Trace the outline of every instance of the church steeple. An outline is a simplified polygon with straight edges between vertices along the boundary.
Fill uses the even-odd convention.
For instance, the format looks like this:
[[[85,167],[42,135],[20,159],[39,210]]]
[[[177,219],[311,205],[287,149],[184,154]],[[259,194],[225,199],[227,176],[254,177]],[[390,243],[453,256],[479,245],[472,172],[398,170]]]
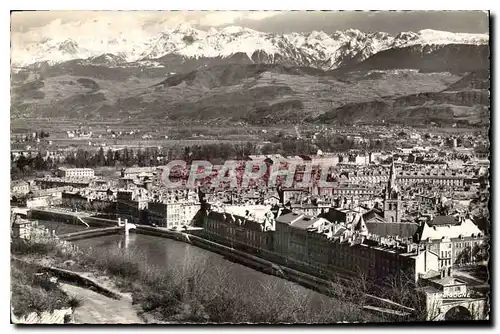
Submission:
[[[389,181],[388,186],[389,190],[392,190],[396,185],[396,170],[394,162],[394,160],[393,159],[391,166],[389,177]]]
[[[389,222],[399,222],[400,218],[400,210],[401,208],[399,198],[399,190],[396,181],[396,174],[397,176],[395,165],[393,160],[390,170],[387,186],[385,190],[384,209],[384,218]]]
[[[385,191],[385,199],[394,199],[394,198],[399,192],[396,182],[396,174],[397,176],[395,165],[393,160],[391,166],[388,181]]]

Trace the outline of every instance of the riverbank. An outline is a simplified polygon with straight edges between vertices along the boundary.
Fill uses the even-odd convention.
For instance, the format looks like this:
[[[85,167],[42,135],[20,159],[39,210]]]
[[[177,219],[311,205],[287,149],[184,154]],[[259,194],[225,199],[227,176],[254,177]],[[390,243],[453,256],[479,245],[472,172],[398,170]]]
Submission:
[[[161,268],[150,265],[144,255],[138,250],[117,249],[109,252],[102,252],[96,249],[84,250],[76,250],[71,253],[62,254],[55,249],[48,251],[40,251],[40,245],[31,247],[39,250],[27,252],[23,257],[49,265],[82,273],[91,273],[98,277],[106,276],[118,291],[130,292],[134,307],[143,321],[148,322],[215,323],[316,323],[380,321],[384,320],[363,312],[360,306],[346,301],[331,300],[320,308],[313,308],[308,296],[298,294],[296,285],[288,282],[280,288],[271,284],[250,284],[243,289],[223,272],[217,277],[204,275],[207,267],[196,265],[187,266],[183,272],[177,272],[166,266]],[[209,270],[218,270],[212,266]]]
[[[65,293],[58,284],[53,281],[51,276],[39,274],[38,267],[29,263],[25,263],[16,261],[11,261],[11,308],[12,314],[11,321],[15,323],[42,323],[48,321],[55,323],[66,323],[70,322],[71,316],[75,307],[79,305],[79,300]]]
[[[340,272],[331,272],[320,277],[315,276],[308,271],[304,271],[304,266],[290,263],[272,252],[261,253],[257,256],[241,251],[217,241],[206,239],[201,231],[173,231],[165,228],[142,225],[137,225],[134,233],[166,238],[191,244],[195,246],[223,256],[230,261],[241,264],[264,273],[276,276],[298,284],[326,295],[342,299],[347,292],[352,295],[349,299],[363,306],[364,309],[390,318],[395,321],[402,321],[410,319],[415,310],[411,308],[386,298],[382,298],[370,293],[365,278],[351,275],[346,276]],[[85,230],[63,235],[60,237],[72,241],[116,233],[117,227],[117,221],[99,218],[86,221],[92,226],[100,226],[104,225],[108,227],[91,230]],[[33,210],[32,215],[40,215],[44,217],[48,214],[55,219],[56,218],[60,221],[65,221],[66,213],[59,215],[55,210]]]
[[[339,275],[330,280],[326,280],[275,262],[270,261],[263,257],[255,256],[250,254],[205,238],[200,235],[191,234],[188,232],[182,232],[147,226],[142,225],[138,225],[134,231],[139,234],[143,234],[167,238],[191,244],[195,246],[221,255],[233,262],[242,264],[246,266],[267,274],[276,276],[301,285],[305,287],[319,292],[325,295],[345,300],[347,294],[349,296],[348,300],[354,301],[364,309],[378,314],[396,321],[403,321],[408,318],[416,311],[409,307],[394,302],[394,301],[376,296],[368,293],[366,285],[362,277],[352,277],[346,278]]]
[[[39,237],[30,240],[18,238],[11,240],[11,293],[12,321],[16,323],[28,323],[57,324],[67,323],[92,324],[127,323],[144,323],[133,306],[131,296],[119,292],[110,277],[98,275],[94,272],[85,272],[83,267],[76,264],[75,260],[84,254],[75,247],[68,247],[66,243],[54,237],[47,236],[43,238]],[[68,270],[72,267],[79,267],[79,272]]]

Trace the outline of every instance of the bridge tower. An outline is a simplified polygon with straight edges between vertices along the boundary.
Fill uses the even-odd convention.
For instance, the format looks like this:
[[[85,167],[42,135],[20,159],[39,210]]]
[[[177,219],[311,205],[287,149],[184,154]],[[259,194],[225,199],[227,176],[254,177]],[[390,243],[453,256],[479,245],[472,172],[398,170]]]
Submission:
[[[128,235],[130,230],[132,229],[136,229],[136,225],[131,223],[128,223],[128,219],[126,217],[123,222],[122,222],[121,218],[118,218],[118,226],[120,227],[124,227],[125,236],[126,235]]]
[[[129,236],[129,231],[132,229],[136,229],[136,228],[135,224],[128,223],[128,219],[124,219],[122,223],[122,221],[121,218],[118,218],[118,226],[124,228],[125,239],[124,240],[120,247],[127,249],[130,241]]]

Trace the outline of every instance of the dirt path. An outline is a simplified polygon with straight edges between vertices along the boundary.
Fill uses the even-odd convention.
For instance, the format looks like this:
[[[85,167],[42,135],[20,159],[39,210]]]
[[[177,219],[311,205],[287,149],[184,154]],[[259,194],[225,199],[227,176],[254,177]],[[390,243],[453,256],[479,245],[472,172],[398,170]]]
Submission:
[[[61,284],[61,289],[71,296],[76,296],[82,301],[82,305],[77,308],[76,309],[73,315],[74,323],[83,324],[123,324],[144,323],[138,316],[131,303],[131,299],[125,297],[120,300],[113,299],[93,291],[72,285],[66,284]]]

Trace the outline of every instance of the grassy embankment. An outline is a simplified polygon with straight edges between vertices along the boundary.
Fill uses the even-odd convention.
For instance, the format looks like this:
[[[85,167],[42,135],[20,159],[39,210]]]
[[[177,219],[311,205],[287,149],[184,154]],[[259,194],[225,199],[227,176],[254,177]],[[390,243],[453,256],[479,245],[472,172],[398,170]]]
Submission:
[[[68,295],[61,290],[56,282],[51,281],[51,276],[44,273],[36,263],[26,263],[15,261],[11,261],[11,305],[14,315],[18,317],[24,316],[34,312],[40,314],[45,311],[52,312],[57,309],[62,309],[70,307],[75,308],[79,306],[81,302],[78,298]],[[12,253],[16,255],[28,255],[33,259],[39,255],[51,253],[61,256],[61,250],[58,250],[56,245],[47,243],[28,244],[18,240],[12,243]]]
[[[274,283],[253,283],[252,279],[244,289],[223,270],[215,266],[204,264],[187,264],[182,272],[175,271],[167,265],[161,268],[149,265],[144,255],[138,251],[117,249],[108,253],[96,250],[83,250],[62,251],[57,243],[44,241],[32,242],[13,240],[12,255],[34,263],[40,263],[81,272],[88,272],[109,277],[121,291],[131,292],[135,304],[140,306],[142,317],[147,321],[205,323],[318,323],[383,321],[379,318],[363,312],[361,304],[355,303],[355,299],[344,294],[343,298],[315,302],[312,294],[305,295],[296,284],[286,282],[285,286]],[[18,306],[22,303],[29,305],[39,305],[38,309],[46,308],[50,300],[47,294],[26,292],[20,293],[18,287],[13,286],[13,304]],[[18,274],[13,270],[13,285],[23,284]],[[37,302],[23,303],[27,298],[36,298]],[[57,294],[51,294],[51,298],[57,298]],[[68,302],[61,296],[61,302]],[[212,271],[210,275],[206,275],[208,270]]]

